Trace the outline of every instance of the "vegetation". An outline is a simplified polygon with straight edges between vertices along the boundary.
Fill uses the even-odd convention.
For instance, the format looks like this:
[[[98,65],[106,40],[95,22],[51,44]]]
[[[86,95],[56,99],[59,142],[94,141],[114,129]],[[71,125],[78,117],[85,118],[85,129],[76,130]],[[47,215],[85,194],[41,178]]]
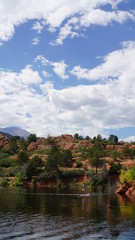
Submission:
[[[125,170],[126,163],[134,159],[135,157],[135,149],[134,144],[128,144],[120,143],[117,136],[111,134],[107,140],[99,134],[92,139],[89,136],[83,137],[77,133],[71,139],[70,149],[57,139],[57,142],[53,136],[53,138],[49,136],[41,143],[35,134],[30,135],[27,140],[16,136],[10,138],[8,147],[2,147],[0,150],[0,184],[3,186],[7,186],[11,185],[16,186],[20,186],[26,184],[41,183],[45,183],[51,181],[55,181],[57,186],[61,186],[64,181],[83,181],[84,178],[90,185],[95,186],[106,184],[110,175],[120,175],[120,182],[127,182],[135,180],[135,167],[131,168],[129,167]],[[31,143],[37,141],[37,144],[31,144]],[[28,146],[35,146],[33,149]]]
[[[90,161],[91,165],[95,167],[96,171],[96,175],[97,173],[98,167],[101,167],[103,164],[103,160],[101,159],[104,155],[104,153],[100,144],[95,143],[91,149],[89,151]]]
[[[36,134],[30,134],[27,140],[28,144],[28,145],[32,142],[36,142],[37,140]]]
[[[36,176],[40,173],[43,166],[43,162],[41,158],[37,156],[34,156],[28,163],[28,165],[26,169],[26,176],[28,180],[31,180],[34,175],[34,177]]]
[[[122,169],[121,172],[120,176],[119,176],[121,184],[122,183],[126,183],[131,182],[135,180],[135,166],[130,169],[126,170]]]
[[[121,166],[120,162],[116,163],[112,162],[110,164],[109,174],[111,174],[116,175],[120,173]]]

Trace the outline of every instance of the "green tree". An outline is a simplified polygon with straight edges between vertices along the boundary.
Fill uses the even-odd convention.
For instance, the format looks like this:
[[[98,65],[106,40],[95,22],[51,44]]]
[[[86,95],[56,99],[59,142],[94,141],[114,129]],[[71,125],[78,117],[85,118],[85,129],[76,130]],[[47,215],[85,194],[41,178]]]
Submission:
[[[78,140],[83,140],[84,139],[81,135],[80,136],[77,132],[74,136],[75,139]]]
[[[41,158],[38,156],[34,156],[29,162],[27,167],[26,170],[26,176],[28,180],[31,180],[33,176],[37,176],[40,172],[41,173],[42,170],[41,170],[43,166],[43,162]]]
[[[12,136],[10,139],[11,142],[18,142],[16,141],[20,140],[20,136]]]
[[[99,134],[98,134],[96,139],[97,139],[98,142],[101,142],[102,140],[102,136]]]
[[[46,160],[45,167],[46,171],[49,172],[54,170],[58,170],[58,166],[60,162],[61,158],[61,156],[59,148],[55,145],[53,145],[50,150],[48,156]]]
[[[17,153],[18,149],[18,145],[17,145],[16,141],[12,141],[14,142],[11,142],[9,147],[9,151],[13,154]]]
[[[21,165],[22,164],[27,162],[29,158],[28,159],[28,155],[26,151],[21,151],[22,152],[19,152],[18,157],[18,161]]]
[[[19,139],[21,140],[19,141],[21,149],[24,150],[26,150],[28,145],[28,143],[23,137]]]
[[[77,133],[76,134],[75,132],[74,137],[77,141],[79,138],[79,134]]]
[[[73,165],[73,160],[72,153],[70,149],[65,149],[67,150],[63,150],[61,154],[61,158],[60,162],[63,167],[72,167]]]
[[[45,165],[45,168],[47,172],[53,171],[54,170],[58,170],[59,169],[58,164],[60,160],[60,156],[58,152],[54,153],[53,155],[49,155],[47,158]]]
[[[97,173],[98,166],[99,167],[103,165],[103,160],[101,159],[104,155],[103,151],[100,145],[96,145],[96,144],[90,149],[89,153],[90,157],[90,161],[91,165],[95,167],[96,169],[96,175]]]
[[[111,174],[116,174],[116,175],[120,173],[121,166],[120,162],[116,163],[112,162],[109,163],[110,167],[109,172]]]
[[[46,144],[51,145],[55,145],[55,143],[54,139],[50,136],[49,135],[46,139]]]
[[[118,137],[115,135],[111,134],[109,137],[108,142],[110,144],[117,144],[118,142]]]
[[[112,154],[111,154],[114,161],[116,161],[119,156],[120,156],[120,152],[119,152],[116,150],[112,151]]]
[[[27,139],[29,145],[31,142],[36,142],[37,140],[36,134],[30,134],[28,138]]]
[[[126,147],[125,145],[122,152],[123,154],[126,158],[128,157],[132,159],[134,158],[135,154],[135,150],[134,149],[130,149],[127,144]]]

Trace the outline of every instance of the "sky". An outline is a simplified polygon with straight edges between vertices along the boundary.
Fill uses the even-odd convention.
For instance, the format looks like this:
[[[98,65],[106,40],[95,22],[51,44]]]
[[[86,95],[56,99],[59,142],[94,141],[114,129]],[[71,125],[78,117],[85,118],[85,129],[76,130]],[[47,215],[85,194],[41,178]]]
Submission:
[[[0,128],[14,126],[22,128],[41,137],[46,137],[50,135],[73,134],[77,133],[83,136],[88,136],[93,137],[99,134],[107,139],[110,134],[116,134],[120,140],[135,141],[135,0],[42,0],[0,0]]]

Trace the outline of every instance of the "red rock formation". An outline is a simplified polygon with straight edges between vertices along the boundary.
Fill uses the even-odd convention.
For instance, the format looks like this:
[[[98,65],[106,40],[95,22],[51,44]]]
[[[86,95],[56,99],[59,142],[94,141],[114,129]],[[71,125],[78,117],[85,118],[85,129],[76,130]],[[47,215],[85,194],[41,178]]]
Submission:
[[[0,148],[8,148],[10,143],[9,139],[5,136],[1,134],[0,135]]]
[[[39,138],[39,140],[38,138],[36,142],[31,142],[28,147],[27,150],[28,152],[37,150],[38,149],[45,149],[46,148],[45,143],[45,138]]]
[[[135,183],[133,182],[129,182],[131,183],[126,183],[122,184],[116,192],[116,194],[126,195],[128,198],[134,198],[135,200]]]

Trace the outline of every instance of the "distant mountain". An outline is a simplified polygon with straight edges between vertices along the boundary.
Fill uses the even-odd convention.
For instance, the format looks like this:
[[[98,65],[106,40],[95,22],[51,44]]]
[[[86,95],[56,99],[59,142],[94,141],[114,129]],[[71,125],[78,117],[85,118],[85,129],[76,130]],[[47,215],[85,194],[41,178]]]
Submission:
[[[0,128],[0,131],[11,135],[14,136],[18,136],[22,137],[26,139],[31,133],[30,133],[27,131],[23,129],[16,127],[7,127],[5,128]]]
[[[5,132],[0,131],[0,134],[7,136],[9,139],[13,136],[12,135]]]

